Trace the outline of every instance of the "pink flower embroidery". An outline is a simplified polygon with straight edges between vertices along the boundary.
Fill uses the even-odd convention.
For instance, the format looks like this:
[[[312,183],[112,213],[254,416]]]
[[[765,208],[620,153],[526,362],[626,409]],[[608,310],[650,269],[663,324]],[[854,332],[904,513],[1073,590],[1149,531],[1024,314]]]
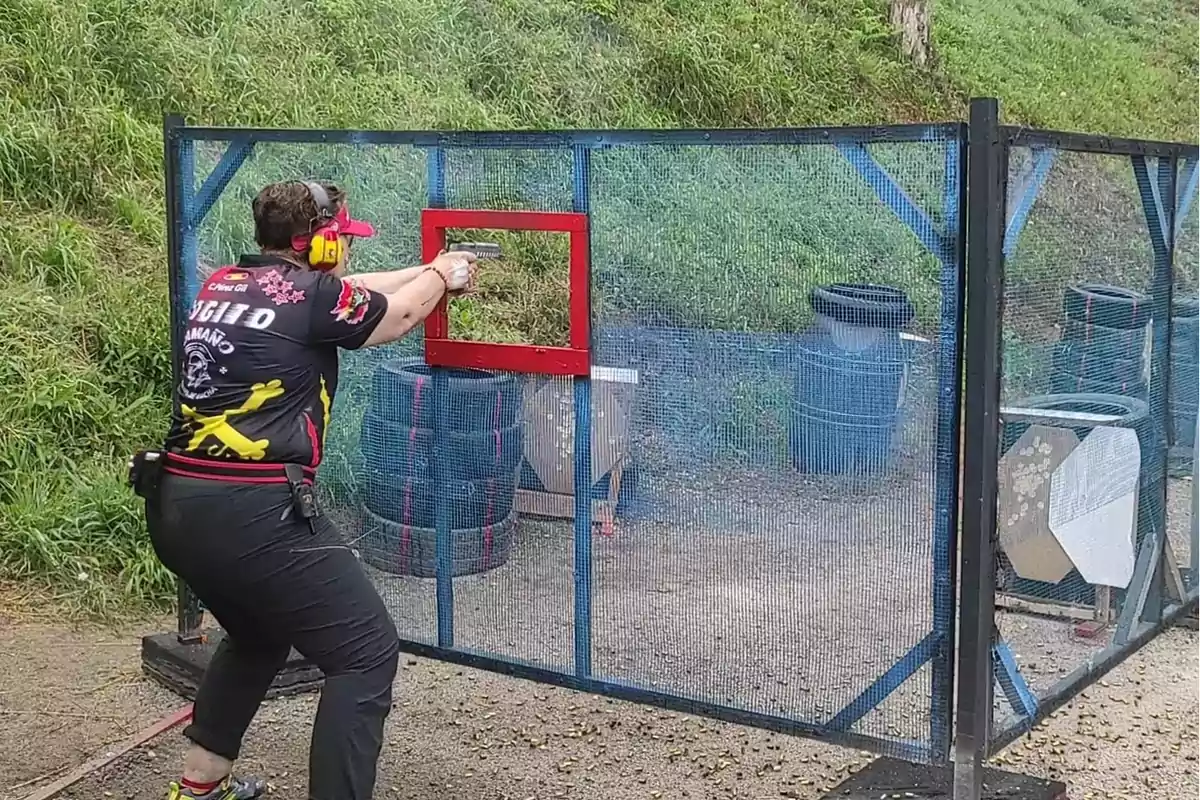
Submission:
[[[284,280],[277,270],[272,270],[256,280],[265,295],[271,298],[276,305],[299,303],[305,299],[305,292],[301,290],[296,290],[292,281]]]

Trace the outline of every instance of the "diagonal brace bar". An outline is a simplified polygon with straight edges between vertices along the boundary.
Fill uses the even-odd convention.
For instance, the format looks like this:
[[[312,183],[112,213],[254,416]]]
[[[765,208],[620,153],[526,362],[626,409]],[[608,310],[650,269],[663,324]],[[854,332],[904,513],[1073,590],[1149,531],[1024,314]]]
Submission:
[[[1177,201],[1175,236],[1177,240],[1182,234],[1183,226],[1191,211],[1191,207],[1195,199],[1200,178],[1200,159],[1190,158],[1183,161],[1183,172],[1179,184],[1179,195]]]
[[[254,141],[246,139],[231,142],[212,171],[208,176],[196,194],[190,210],[190,216],[186,223],[194,229],[198,227],[253,151]]]
[[[882,702],[937,653],[941,638],[932,632],[927,635],[866,689],[833,717],[825,726],[831,730],[845,731]]]
[[[1124,602],[1113,637],[1113,644],[1119,646],[1126,645],[1137,632],[1137,624],[1141,619],[1150,595],[1155,570],[1163,555],[1163,537],[1155,524],[1143,537],[1135,563],[1134,572]]]
[[[1009,213],[1004,235],[1003,255],[1010,258],[1016,247],[1036,200],[1044,186],[1054,164],[1058,151],[1047,148],[1034,149],[1034,160],[1032,168],[1023,179],[1019,190],[1017,203]]]
[[[1038,702],[1021,673],[1014,656],[1008,644],[997,636],[992,648],[993,669],[996,680],[1003,692],[1012,710],[1025,719],[1031,720],[1035,718]]]
[[[916,204],[861,143],[842,143],[835,146],[873,190],[876,195],[917,238],[926,249],[940,260],[943,266],[952,263],[954,242],[952,237],[944,236],[927,213]]]
[[[1168,230],[1167,211],[1163,205],[1163,199],[1158,180],[1150,174],[1147,158],[1142,155],[1133,155],[1131,159],[1137,185],[1141,196],[1144,213],[1153,250],[1156,258],[1167,258],[1172,231]]]

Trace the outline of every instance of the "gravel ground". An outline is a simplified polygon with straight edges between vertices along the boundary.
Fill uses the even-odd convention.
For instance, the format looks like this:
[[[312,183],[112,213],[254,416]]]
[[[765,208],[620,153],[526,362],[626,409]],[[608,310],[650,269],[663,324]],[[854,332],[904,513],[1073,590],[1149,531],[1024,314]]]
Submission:
[[[826,722],[921,640],[932,628],[933,483],[911,462],[881,479],[857,482],[725,468],[720,476],[680,473],[659,476],[641,490],[652,499],[639,519],[622,521],[615,536],[593,538],[593,673],[598,677],[811,722]],[[517,659],[560,671],[573,672],[573,536],[570,523],[522,521],[515,548],[506,566],[455,581],[455,639],[460,648]],[[1092,638],[1076,636],[1074,622],[1000,612],[999,626],[1033,692],[1041,696],[1065,675],[1099,654],[1111,641],[1111,628]],[[853,728],[856,732],[897,740],[928,740],[931,671],[927,665]],[[436,641],[434,581],[388,575],[371,570],[404,636],[420,641]],[[1172,480],[1167,496],[1171,539],[1186,542],[1190,507],[1190,480]],[[998,721],[1012,714],[1001,699],[996,710]]]
[[[550,800],[706,800],[787,798],[813,800],[869,760],[865,754],[759,731],[666,712],[414,658],[403,659],[395,709],[390,719],[376,796],[406,800]],[[1173,629],[1155,642],[997,759],[1001,766],[1070,782],[1070,800],[1183,800],[1196,797],[1197,638],[1193,632]],[[314,696],[268,702],[251,729],[241,767],[269,777],[273,795],[297,796],[303,789]],[[152,797],[177,771],[185,744],[173,731],[63,794],[64,798]]]
[[[929,480],[902,473],[855,485],[744,471],[725,472],[721,483],[702,475],[676,474],[641,489],[653,495],[650,517],[620,522],[614,536],[593,538],[593,674],[694,698],[812,721],[827,721],[914,646],[931,630],[932,487]],[[455,581],[455,638],[459,647],[518,659],[556,670],[573,671],[574,588],[573,577],[574,541],[570,522],[522,521],[516,546],[506,566]],[[928,739],[930,679],[927,666],[854,727],[858,732],[898,739]],[[427,643],[436,640],[434,581],[373,573],[403,635]]]
[[[621,523],[613,537],[594,537],[593,673],[657,689],[807,720],[827,720],[931,629],[932,485],[912,467],[859,485],[739,470],[713,477],[678,472],[651,482],[653,515]],[[860,753],[408,657],[403,662],[377,796],[421,800],[476,797],[481,800],[675,798],[815,798],[870,759]],[[1196,797],[1198,657],[1196,633],[1172,629],[996,759],[1024,771],[1069,780],[1072,800],[1179,799]],[[30,780],[69,767],[178,706],[178,699],[139,678],[136,635],[69,632],[58,626],[7,625],[0,632],[0,800],[18,800]],[[564,670],[573,669],[573,540],[568,523],[524,522],[508,565],[455,581],[456,644]],[[270,702],[257,720],[245,753],[246,768],[269,774],[278,794],[302,788],[314,697]],[[1029,682],[1039,692],[1104,648],[1107,639],[1078,639],[1064,622],[1004,614],[1000,622]],[[174,731],[77,787],[64,797],[139,796],[155,792],[175,771],[184,745]],[[920,740],[928,737],[929,670],[927,666],[854,728],[863,734]],[[375,575],[404,635],[429,641],[436,635],[434,581]]]
[[[998,609],[997,624],[1004,639],[1009,645],[1026,681],[1036,696],[1042,696],[1067,674],[1082,666],[1098,655],[1112,643],[1113,626],[1104,629],[1092,638],[1085,638],[1076,634],[1076,622],[1046,619]],[[1186,566],[1190,551],[1191,479],[1173,479],[1168,482],[1167,503],[1167,532],[1181,566]],[[996,709],[997,722],[1012,718],[1012,713],[1006,703],[998,701]]]
[[[139,631],[74,630],[52,622],[17,622],[6,610],[0,591],[0,800],[17,800],[32,790],[32,785],[52,779],[101,752],[104,748],[146,727],[182,703],[177,696],[141,677]],[[163,620],[144,631],[160,630],[173,622]]]

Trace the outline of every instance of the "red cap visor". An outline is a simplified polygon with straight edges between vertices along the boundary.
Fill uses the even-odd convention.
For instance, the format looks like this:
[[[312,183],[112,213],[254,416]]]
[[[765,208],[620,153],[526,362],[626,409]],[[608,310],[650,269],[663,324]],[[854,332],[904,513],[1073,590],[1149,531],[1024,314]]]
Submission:
[[[344,204],[335,217],[335,226],[339,234],[346,236],[368,238],[374,236],[376,232],[372,224],[365,221],[351,219],[347,208]]]
[[[374,236],[376,231],[372,224],[365,221],[351,219],[347,206],[343,205],[336,214],[333,220],[320,228],[329,229],[343,236],[368,238]],[[313,234],[302,235],[292,239],[293,249],[300,251],[307,249]]]

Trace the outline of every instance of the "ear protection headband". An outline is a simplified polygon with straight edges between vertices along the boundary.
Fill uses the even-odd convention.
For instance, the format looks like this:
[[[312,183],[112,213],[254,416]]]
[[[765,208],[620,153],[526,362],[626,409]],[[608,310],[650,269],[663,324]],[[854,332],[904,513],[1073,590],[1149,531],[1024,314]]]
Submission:
[[[343,249],[332,204],[326,191],[320,184],[313,182],[304,182],[318,209],[318,215],[310,222],[311,232],[305,236],[293,237],[293,249],[299,252],[307,252],[308,263],[316,270],[328,270],[336,267],[342,258]]]

